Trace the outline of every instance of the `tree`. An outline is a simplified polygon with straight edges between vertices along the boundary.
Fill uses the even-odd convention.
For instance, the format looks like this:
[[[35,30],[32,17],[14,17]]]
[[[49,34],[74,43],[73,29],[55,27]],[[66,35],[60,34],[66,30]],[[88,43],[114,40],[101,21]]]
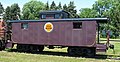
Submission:
[[[12,4],[10,9],[11,11],[11,19],[13,20],[17,20],[18,18],[19,15],[20,17],[20,8],[18,4],[16,3],[14,4]]]
[[[44,3],[43,3],[39,1],[33,1],[35,0],[31,1],[25,4],[23,7],[22,11],[23,15],[23,19],[28,19],[26,20],[31,19],[39,19],[39,12],[45,10],[45,6]]]
[[[56,10],[57,9],[56,6],[55,2],[53,1],[51,5],[50,6],[51,11],[52,10]]]
[[[80,10],[79,17],[84,18],[94,18],[98,15],[96,10],[95,10],[88,8],[83,8]]]
[[[49,10],[49,5],[48,0],[45,6],[45,9],[48,10]]]
[[[11,10],[9,6],[7,6],[7,8],[5,10],[4,20],[11,20],[11,11],[10,13]]]
[[[63,10],[67,11],[68,9],[67,10],[67,5],[65,3],[63,6]]]
[[[120,35],[119,34],[120,25],[119,27],[120,23],[120,17],[119,19],[120,15],[119,16],[120,12],[120,9],[119,11],[120,6],[119,2],[120,4],[120,0],[98,0],[98,2],[97,0],[93,6],[93,9],[97,11],[98,13],[98,17],[109,17],[110,20],[109,25],[109,29],[106,24],[104,25],[101,24],[101,30],[105,29],[110,30],[114,33],[113,34],[112,37],[116,37],[116,34]]]
[[[74,6],[74,1],[70,1],[69,5],[68,3],[68,9],[67,7],[68,10],[67,11],[71,14],[71,18],[75,18],[78,17],[77,12],[77,10],[75,10],[76,6]]]
[[[5,12],[4,19],[7,20],[18,20],[18,16],[20,16],[20,6],[19,8],[18,4],[14,3],[16,4],[12,4],[11,6],[7,6],[6,10],[5,8]]]
[[[97,11],[98,13],[98,17],[105,17],[108,16],[106,12],[107,12],[111,9],[113,1],[114,0],[99,0],[94,3],[96,4],[93,4],[93,9]],[[106,15],[107,16],[105,16],[105,15]]]
[[[62,10],[62,6],[60,1],[59,4],[57,7],[58,10]]]
[[[119,5],[120,1],[120,0],[114,0],[113,2],[113,6],[109,12],[109,16],[111,21],[111,25],[115,28],[114,30],[113,28],[114,34],[118,34],[119,36],[120,32],[120,3]],[[116,38],[116,35],[115,36]]]
[[[1,15],[4,11],[4,9],[0,1],[0,13]]]

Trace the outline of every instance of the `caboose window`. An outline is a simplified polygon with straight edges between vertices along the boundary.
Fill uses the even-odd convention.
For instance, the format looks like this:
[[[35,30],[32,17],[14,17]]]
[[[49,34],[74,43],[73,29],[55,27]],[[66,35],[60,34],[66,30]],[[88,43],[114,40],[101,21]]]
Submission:
[[[73,22],[73,29],[81,29],[82,27],[82,22]]]
[[[55,14],[55,19],[59,19],[60,17],[60,15],[59,14]]]
[[[21,29],[28,29],[28,23],[21,23]]]
[[[42,19],[46,19],[46,15],[42,15]]]

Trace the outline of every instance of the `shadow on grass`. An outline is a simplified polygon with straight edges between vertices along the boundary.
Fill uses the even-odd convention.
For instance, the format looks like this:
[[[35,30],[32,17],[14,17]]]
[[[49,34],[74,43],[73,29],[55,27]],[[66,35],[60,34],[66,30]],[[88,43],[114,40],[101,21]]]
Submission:
[[[32,53],[32,54],[53,55],[54,56],[76,57],[76,58],[81,58],[81,57],[84,57],[84,58],[89,58],[89,57],[84,57],[84,56],[70,56],[70,55],[69,56],[67,52],[54,52],[54,51],[43,51],[43,52],[20,52],[20,53]],[[96,54],[96,56],[95,57],[91,57],[95,59],[113,59],[113,58],[107,58],[107,57],[113,57],[114,55],[103,55],[103,54]],[[9,52],[19,52],[19,51],[17,51],[17,49],[9,49],[9,50],[5,50]],[[120,57],[120,56],[115,56],[115,57]],[[120,59],[117,59],[117,60],[120,60]],[[116,58],[115,58],[116,59]]]

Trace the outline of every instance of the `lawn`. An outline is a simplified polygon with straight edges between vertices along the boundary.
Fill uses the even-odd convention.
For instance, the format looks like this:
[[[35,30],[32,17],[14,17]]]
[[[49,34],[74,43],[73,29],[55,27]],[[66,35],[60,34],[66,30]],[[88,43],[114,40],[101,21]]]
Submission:
[[[109,40],[114,41],[120,41],[120,38],[114,39],[110,38]],[[107,40],[107,38],[100,38],[100,40]]]
[[[115,55],[112,50],[109,49],[106,53],[97,53],[97,56],[94,58],[77,57],[72,57],[68,56],[66,52],[67,48],[59,49],[56,48],[52,50],[47,48],[45,48],[44,52],[40,53],[34,53],[30,54],[32,53],[27,53],[13,52],[1,51],[0,54],[0,62],[120,62],[120,42],[110,42],[115,45]]]

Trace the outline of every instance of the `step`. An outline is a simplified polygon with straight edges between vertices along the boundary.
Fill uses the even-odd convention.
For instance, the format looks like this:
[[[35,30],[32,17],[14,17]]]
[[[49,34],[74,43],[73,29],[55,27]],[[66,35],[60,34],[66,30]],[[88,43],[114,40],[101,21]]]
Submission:
[[[101,43],[102,44],[97,44],[96,49],[97,52],[106,52],[107,48],[107,46],[105,44]]]

